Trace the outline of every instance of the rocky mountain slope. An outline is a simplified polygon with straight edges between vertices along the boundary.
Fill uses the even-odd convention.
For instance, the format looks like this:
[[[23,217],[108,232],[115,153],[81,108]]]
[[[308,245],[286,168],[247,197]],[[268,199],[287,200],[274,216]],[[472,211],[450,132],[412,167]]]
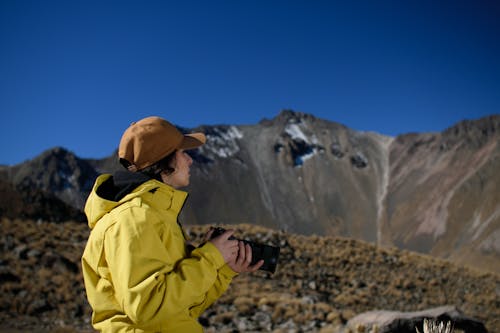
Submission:
[[[282,247],[277,271],[272,275],[262,271],[237,277],[227,292],[199,319],[208,332],[296,332],[351,333],[374,332],[374,329],[355,327],[349,330],[348,321],[362,312],[376,310],[417,311],[447,305],[456,307],[468,318],[480,323],[491,333],[500,331],[500,276],[492,273],[480,273],[432,257],[394,248],[381,248],[367,242],[336,237],[305,236],[249,225],[235,225],[236,236]],[[89,231],[83,223],[74,222],[56,223],[40,221],[1,219],[0,227],[0,332],[38,333],[57,332],[93,332],[89,324],[91,313],[86,301],[80,267],[80,259]],[[191,226],[184,228],[194,244],[198,245],[209,226]],[[467,333],[480,331],[466,330],[457,320],[455,328]],[[408,331],[414,333],[416,328],[410,327]]]
[[[195,129],[207,133],[208,143],[193,154],[192,183],[188,189],[190,196],[181,219],[188,224],[227,224],[250,223],[307,235],[333,235],[354,238],[385,246],[395,246],[453,260],[457,262],[500,273],[500,115],[495,115],[481,119],[461,122],[440,133],[417,133],[388,137],[376,133],[355,131],[337,123],[316,118],[311,115],[285,110],[274,119],[261,121],[258,125],[234,126],[205,126]],[[0,168],[0,179],[20,193],[35,189],[50,194],[73,208],[81,209],[93,181],[98,173],[119,169],[115,156],[102,160],[82,160],[60,147],[20,165]],[[0,207],[3,216],[16,217],[12,210]],[[22,207],[13,211],[23,213],[30,204],[26,198]]]

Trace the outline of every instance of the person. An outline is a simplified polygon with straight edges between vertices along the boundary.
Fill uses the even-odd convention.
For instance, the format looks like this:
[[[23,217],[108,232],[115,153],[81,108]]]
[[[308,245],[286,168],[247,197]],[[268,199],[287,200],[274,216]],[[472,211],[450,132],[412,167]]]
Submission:
[[[186,150],[195,149],[206,142],[204,133],[183,134],[172,124],[160,117],[148,117],[134,123],[123,133],[118,150],[119,161],[127,169],[113,174],[103,174],[97,178],[85,206],[85,211],[91,231],[81,260],[83,277],[88,301],[92,309],[92,326],[102,332],[204,332],[197,319],[204,310],[220,297],[228,287],[234,277],[240,273],[255,271],[263,264],[262,260],[251,266],[251,250],[249,246],[231,237],[234,231],[230,230],[210,240],[212,230],[208,231],[205,242],[197,248],[189,247],[178,217],[188,194],[178,189],[188,185],[190,181],[190,168],[193,162]]]

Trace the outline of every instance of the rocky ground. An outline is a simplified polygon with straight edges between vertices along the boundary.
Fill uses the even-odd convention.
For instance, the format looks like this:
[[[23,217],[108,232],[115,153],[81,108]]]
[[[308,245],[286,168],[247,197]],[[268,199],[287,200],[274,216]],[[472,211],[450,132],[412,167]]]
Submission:
[[[238,225],[236,236],[281,246],[280,262],[276,274],[261,272],[237,277],[227,293],[199,319],[208,332],[341,332],[349,319],[362,312],[376,310],[416,311],[443,305],[454,305],[467,315],[483,322],[489,332],[500,332],[500,276],[490,273],[483,273],[429,257],[391,248],[379,248],[370,244],[349,239],[312,236],[300,236],[249,225]],[[53,223],[3,219],[0,226],[0,332],[39,332],[92,332],[89,322],[91,314],[86,300],[80,268],[80,257],[89,232],[87,226],[80,222]],[[207,226],[187,226],[186,230],[196,243],[206,231]]]

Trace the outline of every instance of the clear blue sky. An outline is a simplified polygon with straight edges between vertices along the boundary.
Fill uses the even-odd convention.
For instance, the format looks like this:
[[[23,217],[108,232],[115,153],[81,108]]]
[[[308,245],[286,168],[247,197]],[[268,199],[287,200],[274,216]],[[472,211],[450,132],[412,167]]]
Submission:
[[[84,158],[103,158],[113,152],[124,129],[133,121],[149,115],[160,115],[180,126],[191,128],[204,124],[255,124],[263,118],[273,118],[283,109],[292,109],[341,123],[356,130],[373,131],[389,135],[412,132],[440,131],[463,119],[474,119],[487,115],[500,113],[500,2],[495,0],[391,1],[217,1],[54,1],[0,0],[0,164],[15,164],[34,157],[50,147],[63,146]]]

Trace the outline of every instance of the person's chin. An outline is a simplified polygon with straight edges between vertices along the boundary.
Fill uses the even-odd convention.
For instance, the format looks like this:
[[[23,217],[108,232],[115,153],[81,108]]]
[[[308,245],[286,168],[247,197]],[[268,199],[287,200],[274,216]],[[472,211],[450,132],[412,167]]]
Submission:
[[[188,176],[185,180],[183,184],[183,187],[187,187],[190,183],[190,179],[189,174]]]

